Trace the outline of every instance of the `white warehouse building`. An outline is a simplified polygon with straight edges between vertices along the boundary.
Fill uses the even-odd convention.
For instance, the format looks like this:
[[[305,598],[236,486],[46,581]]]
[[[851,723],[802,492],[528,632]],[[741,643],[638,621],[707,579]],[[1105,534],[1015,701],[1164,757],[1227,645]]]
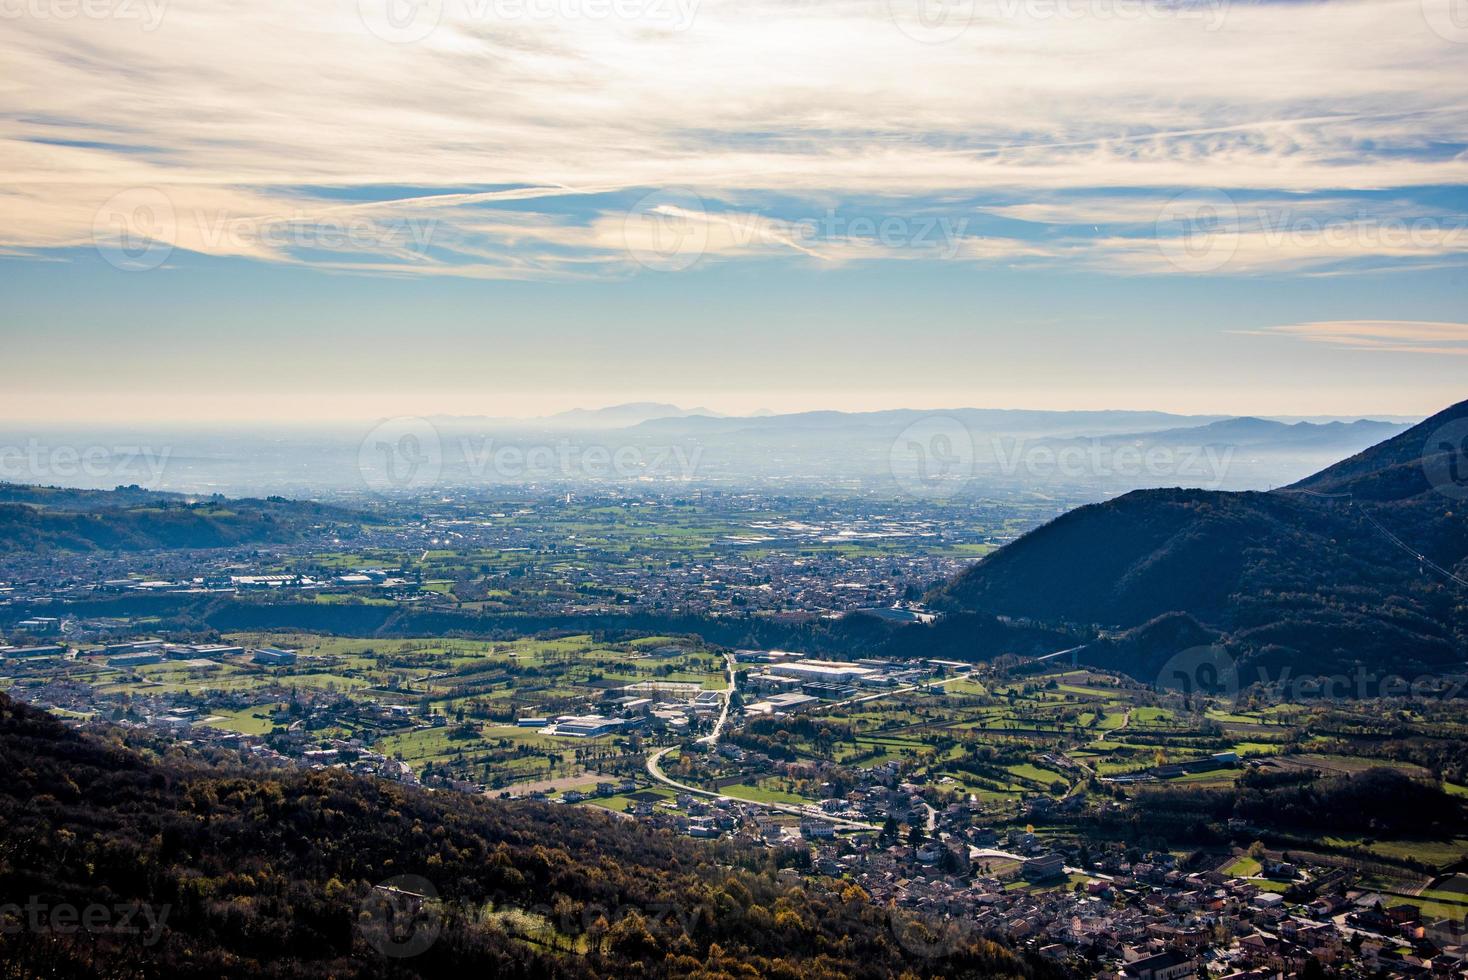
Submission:
[[[873,669],[852,664],[811,660],[802,660],[793,662],[774,664],[768,670],[772,674],[828,683],[848,683],[860,680],[873,673]]]

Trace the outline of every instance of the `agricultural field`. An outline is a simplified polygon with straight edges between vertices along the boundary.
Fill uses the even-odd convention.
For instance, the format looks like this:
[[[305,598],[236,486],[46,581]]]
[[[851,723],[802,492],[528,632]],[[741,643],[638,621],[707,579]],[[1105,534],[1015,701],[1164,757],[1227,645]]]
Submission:
[[[910,589],[921,590],[969,564],[1046,517],[1049,509],[1013,502],[1001,507],[976,503],[965,513],[937,512],[894,516],[875,512],[862,502],[837,497],[777,501],[753,493],[709,498],[606,494],[553,500],[515,496],[463,505],[445,499],[436,511],[406,522],[398,515],[370,531],[371,545],[290,555],[262,570],[329,581],[345,572],[381,568],[403,584],[392,596],[327,588],[310,596],[314,604],[390,604],[407,597],[452,604],[457,609],[497,614],[623,610],[696,612],[836,608],[889,603]],[[843,583],[841,588],[810,589],[826,580]]]
[[[92,699],[117,707],[111,713],[124,720],[163,698],[173,705],[197,705],[193,719],[199,730],[284,740],[305,736],[313,741],[344,740],[408,765],[416,775],[478,783],[494,791],[522,792],[522,785],[580,777],[593,785],[599,776],[640,771],[645,733],[578,739],[549,736],[517,724],[518,718],[584,714],[631,686],[638,696],[657,698],[660,691],[722,690],[727,684],[723,654],[684,638],[653,636],[602,642],[587,634],[504,640],[350,638],[308,633],[226,633],[220,641],[249,650],[265,646],[293,650],[298,658],[292,666],[262,667],[247,652],[204,661],[169,661],[126,667],[110,666],[106,657],[81,655],[58,671],[68,682],[89,685]]]
[[[845,786],[868,784],[873,777],[915,788],[936,810],[958,801],[978,806],[984,823],[1033,827],[1042,838],[1055,841],[1104,840],[1107,832],[1087,816],[1083,833],[1075,822],[1097,800],[1127,800],[1136,793],[1157,791],[1232,792],[1247,776],[1270,784],[1308,785],[1386,770],[1430,785],[1436,774],[1425,766],[1368,753],[1372,738],[1358,742],[1341,734],[1364,724],[1349,709],[1283,704],[1193,702],[1114,675],[1080,668],[1062,668],[1038,675],[979,665],[944,682],[844,703],[827,702],[783,719],[744,718],[725,738],[747,755],[684,753],[677,757],[677,780],[746,800],[817,804]],[[1276,835],[1260,830],[1277,848],[1327,863],[1356,867],[1393,902],[1409,902],[1426,881],[1421,868],[1447,869],[1468,858],[1468,837]],[[1289,883],[1261,877],[1261,862],[1245,855],[1225,862],[1228,875],[1257,880],[1259,889],[1284,893]],[[1433,733],[1445,723],[1440,712],[1416,722]],[[1422,894],[1433,910],[1455,898]]]
[[[935,787],[943,798],[977,800],[1001,815],[1038,796],[1063,801],[1099,778],[1147,771],[1167,761],[1207,757],[1200,745],[1215,752],[1230,751],[1240,742],[1222,723],[1189,718],[1158,704],[1158,694],[1145,687],[1081,669],[1032,678],[1005,678],[982,666],[949,679],[902,693],[846,704],[826,704],[782,723],[753,719],[730,737],[738,746],[759,750],[790,765],[809,764],[867,770],[886,765],[898,766],[907,780]],[[722,760],[707,760],[702,773],[707,786],[737,777],[737,768]],[[818,786],[801,793],[786,782],[781,798],[820,799]],[[1252,747],[1258,755],[1277,750],[1276,744],[1260,743]],[[751,785],[769,785],[755,778]]]
[[[114,720],[135,720],[192,707],[192,730],[204,739],[233,733],[300,758],[339,747],[349,764],[359,752],[431,785],[499,795],[539,795],[628,814],[664,814],[681,791],[661,778],[748,805],[830,807],[850,830],[883,829],[885,818],[845,802],[879,788],[904,796],[900,834],[944,833],[954,803],[981,826],[1031,829],[1042,846],[1060,850],[1119,844],[1151,826],[1154,843],[1187,831],[1173,846],[1180,860],[1202,846],[1226,873],[1283,893],[1290,885],[1261,874],[1262,862],[1237,850],[1253,841],[1316,866],[1349,866],[1387,901],[1454,911],[1459,879],[1447,876],[1468,856],[1468,835],[1380,830],[1329,833],[1264,826],[1223,827],[1223,819],[1169,823],[1148,800],[1240,794],[1259,786],[1309,787],[1387,772],[1425,785],[1443,780],[1444,792],[1463,795],[1464,773],[1442,766],[1463,734],[1448,705],[1384,712],[1371,706],[1192,700],[1099,669],[1007,659],[967,667],[919,660],[902,664],[904,682],[824,699],[786,716],[744,715],[740,707],[768,695],[741,687],[717,742],[702,741],[717,713],[688,712],[681,727],[646,727],[581,739],[545,733],[543,719],[600,713],[620,698],[687,703],[698,694],[725,691],[727,650],[687,636],[552,632],[500,639],[347,637],[315,632],[227,632],[217,640],[246,650],[273,647],[296,651],[294,664],[262,667],[247,653],[119,667],[88,651],[59,666],[57,678],[25,678],[24,684],[85,684]],[[1401,744],[1383,742],[1383,727],[1402,736]],[[663,749],[661,777],[648,758]],[[743,685],[755,666],[735,665]]]

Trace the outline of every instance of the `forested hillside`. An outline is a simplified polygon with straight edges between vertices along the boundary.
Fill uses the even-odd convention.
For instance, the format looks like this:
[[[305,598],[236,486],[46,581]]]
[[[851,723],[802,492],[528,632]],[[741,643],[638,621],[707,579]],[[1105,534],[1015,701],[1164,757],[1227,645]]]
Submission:
[[[1050,972],[986,941],[967,937],[955,944],[925,942],[926,926],[871,903],[860,889],[818,879],[786,883],[773,872],[794,854],[729,844],[702,844],[601,812],[419,790],[331,771],[247,770],[229,757],[208,761],[138,735],[114,732],[106,740],[73,732],[51,717],[0,695],[0,908],[12,918],[0,932],[0,977],[79,976],[99,977],[738,977],[823,978],[1043,976]],[[104,906],[114,927],[123,909],[149,909],[128,919],[135,933],[27,926],[28,904],[47,910]],[[422,881],[438,893],[407,925],[383,932],[379,884]]]
[[[1468,505],[1436,476],[1452,471],[1443,455],[1459,450],[1436,445],[1434,435],[1468,418],[1465,402],[1380,445],[1292,487],[1269,493],[1228,493],[1176,489],[1140,491],[1066,514],[985,559],[932,597],[937,606],[952,611],[1027,617],[1035,620],[1133,628],[1170,613],[1184,613],[1227,634],[1226,641],[1244,656],[1315,668],[1362,663],[1405,671],[1456,666],[1468,657],[1468,589],[1461,580],[1468,580]]]
[[[153,493],[132,487],[109,491],[90,491],[0,484],[0,552],[58,550],[82,552],[98,550],[140,550],[160,548],[212,548],[246,544],[288,543],[328,528],[347,531],[361,518],[339,508],[278,498],[230,500],[216,496],[195,501],[178,495]]]

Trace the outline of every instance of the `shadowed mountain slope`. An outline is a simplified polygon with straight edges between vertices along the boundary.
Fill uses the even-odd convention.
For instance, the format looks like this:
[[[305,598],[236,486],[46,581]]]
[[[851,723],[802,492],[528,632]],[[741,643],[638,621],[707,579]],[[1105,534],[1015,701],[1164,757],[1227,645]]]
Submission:
[[[1242,656],[1315,669],[1359,664],[1398,671],[1450,668],[1468,655],[1468,406],[1467,401],[1291,487],[1268,493],[1227,493],[1170,489],[1138,491],[1068,513],[993,554],[932,596],[935,605],[946,610],[1131,629],[1171,613],[1186,613],[1205,626],[1222,631]]]

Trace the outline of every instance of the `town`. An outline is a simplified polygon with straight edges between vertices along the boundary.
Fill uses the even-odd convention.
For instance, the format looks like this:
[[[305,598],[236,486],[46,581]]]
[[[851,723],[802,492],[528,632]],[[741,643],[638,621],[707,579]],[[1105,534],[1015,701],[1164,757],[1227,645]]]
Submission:
[[[890,499],[846,496],[797,501],[761,493],[714,491],[672,494],[587,491],[557,496],[525,491],[486,498],[482,493],[445,494],[426,510],[384,502],[313,529],[298,542],[235,548],[154,550],[142,552],[15,551],[0,556],[0,606],[132,599],[140,603],[226,595],[333,605],[400,603],[494,615],[571,615],[619,614],[745,616],[801,621],[868,607],[881,609],[914,597],[1057,512],[1061,505],[1048,501],[976,502],[965,508],[896,507]]]
[[[1264,978],[1324,969],[1359,976],[1458,976],[1465,973],[1468,841],[1459,825],[1432,839],[1382,833],[1312,840],[1263,820],[1231,816],[1206,845],[1171,842],[1151,795],[1166,790],[1309,784],[1388,772],[1404,780],[1441,779],[1449,794],[1468,795],[1468,787],[1405,761],[1353,754],[1350,741],[1322,735],[1362,723],[1372,706],[1207,701],[1068,663],[1003,656],[981,664],[929,659],[824,659],[781,650],[722,649],[691,636],[599,636],[566,633],[500,641],[352,638],[288,632],[179,637],[151,633],[141,624],[39,615],[20,622],[0,654],[0,681],[10,693],[79,724],[102,722],[146,729],[197,747],[233,752],[261,766],[337,768],[449,792],[593,807],[676,835],[770,848],[781,855],[785,875],[835,882],[877,903],[917,912],[931,928],[905,929],[896,937],[914,957],[935,955],[970,936],[994,936],[1069,968],[1140,980],[1195,976]],[[1420,729],[1451,725],[1451,705],[1412,707]],[[920,605],[891,606],[893,616],[930,617]]]

